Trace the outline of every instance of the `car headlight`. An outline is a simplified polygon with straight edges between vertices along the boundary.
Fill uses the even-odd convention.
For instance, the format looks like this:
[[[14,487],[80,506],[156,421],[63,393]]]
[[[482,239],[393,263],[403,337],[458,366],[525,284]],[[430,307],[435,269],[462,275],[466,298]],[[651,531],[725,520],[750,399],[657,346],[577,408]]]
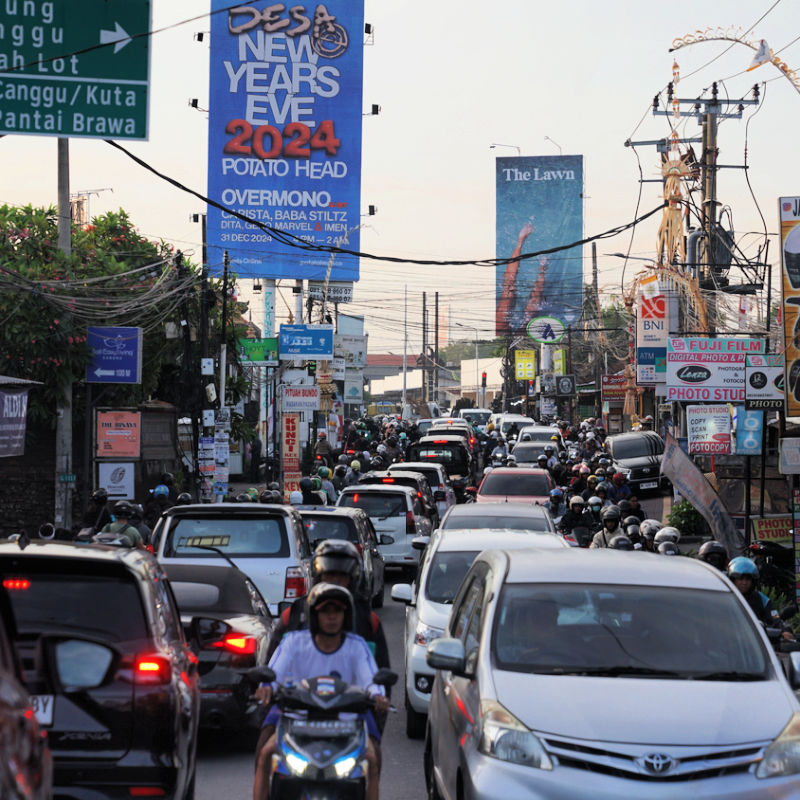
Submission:
[[[417,624],[414,636],[414,643],[425,647],[433,641],[439,638],[443,635],[443,631],[440,629],[426,625],[421,622]]]
[[[615,472],[618,472],[628,477],[632,474],[632,469],[619,466],[615,466],[617,467],[614,467]]]
[[[764,755],[756,770],[756,778],[762,778],[781,777],[800,773],[800,712],[795,712],[781,733],[765,751]]]
[[[505,761],[546,770],[553,770],[553,763],[539,739],[529,729],[498,702],[493,700],[485,700],[481,702],[482,726],[482,734],[478,749],[486,755]]]

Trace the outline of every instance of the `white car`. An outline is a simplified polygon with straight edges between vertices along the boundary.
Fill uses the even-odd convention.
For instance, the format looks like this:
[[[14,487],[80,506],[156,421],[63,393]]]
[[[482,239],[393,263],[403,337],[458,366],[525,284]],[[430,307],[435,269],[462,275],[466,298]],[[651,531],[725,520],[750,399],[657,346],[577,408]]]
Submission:
[[[417,580],[414,584],[395,584],[392,588],[392,599],[406,604],[405,633],[405,686],[406,732],[410,738],[423,738],[434,672],[426,663],[425,656],[427,645],[442,635],[447,624],[452,604],[464,576],[479,553],[487,549],[500,549],[508,551],[526,548],[570,548],[565,540],[554,533],[482,528],[441,531],[436,531],[426,548],[420,564]]]
[[[455,506],[457,502],[455,492],[449,480],[446,469],[440,464],[432,462],[401,462],[390,465],[386,470],[390,473],[401,471],[409,471],[423,474],[426,478],[434,495],[440,520],[451,506]]]
[[[431,520],[425,515],[421,501],[414,489],[406,486],[379,484],[360,484],[347,487],[340,494],[336,505],[340,507],[362,508],[370,518],[379,541],[386,534],[393,539],[393,544],[379,544],[378,549],[383,556],[386,567],[400,567],[415,575],[419,559],[419,553],[412,545],[413,538],[420,536],[430,536],[432,528]]]
[[[459,418],[464,419],[471,423],[475,428],[485,433],[492,414],[491,409],[477,408],[464,408],[459,411]]]

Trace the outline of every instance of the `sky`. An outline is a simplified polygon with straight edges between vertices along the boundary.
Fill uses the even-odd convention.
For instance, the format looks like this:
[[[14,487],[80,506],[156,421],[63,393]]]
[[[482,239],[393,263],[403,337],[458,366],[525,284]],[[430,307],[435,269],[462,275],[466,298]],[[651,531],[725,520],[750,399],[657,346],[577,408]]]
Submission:
[[[659,177],[659,157],[652,146],[625,147],[624,142],[659,139],[669,134],[667,119],[651,115],[652,100],[671,81],[674,56],[681,70],[678,97],[698,97],[720,80],[720,95],[740,99],[761,81],[763,104],[719,125],[720,164],[743,165],[746,141],[752,197],[741,168],[720,170],[719,197],[730,208],[737,240],[747,254],[754,254],[763,229],[758,206],[772,235],[777,233],[777,197],[800,194],[797,145],[800,128],[800,94],[772,64],[742,75],[754,53],[744,45],[709,40],[669,53],[673,40],[708,28],[747,32],[751,40],[765,39],[792,69],[800,70],[800,17],[797,0],[676,0],[658,5],[622,1],[545,3],[535,0],[435,0],[365,0],[365,18],[375,31],[364,46],[362,215],[373,204],[378,213],[362,217],[361,251],[404,258],[447,260],[492,258],[495,254],[495,157],[583,154],[585,179],[584,236],[591,236],[624,224],[661,203],[660,183],[639,183],[638,155],[645,180]],[[152,36],[149,141],[124,143],[137,156],[202,194],[206,188],[209,38],[196,42],[196,33],[209,30],[208,18],[174,25],[209,11],[206,0],[153,0],[152,29],[169,28]],[[389,264],[363,259],[351,313],[365,315],[371,352],[403,352],[404,292],[407,287],[409,352],[418,351],[421,341],[421,292],[439,292],[442,320],[449,316],[451,339],[492,338],[494,326],[494,268]],[[189,218],[205,210],[201,202],[153,176],[99,139],[70,141],[71,191],[91,190],[90,215],[124,208],[144,236],[168,240],[200,261],[200,227]],[[56,202],[56,140],[45,137],[7,136],[0,138],[0,203],[46,205]],[[607,254],[629,251],[634,258],[653,257],[658,215],[630,231],[598,244],[600,286],[609,301],[646,263],[624,260]],[[293,297],[287,283],[282,285],[276,316],[283,322]],[[682,123],[681,135],[699,136],[700,126],[691,117]],[[590,279],[590,247],[584,248],[584,277]],[[774,235],[769,259],[779,265]],[[373,103],[382,106],[379,116],[366,115]]]

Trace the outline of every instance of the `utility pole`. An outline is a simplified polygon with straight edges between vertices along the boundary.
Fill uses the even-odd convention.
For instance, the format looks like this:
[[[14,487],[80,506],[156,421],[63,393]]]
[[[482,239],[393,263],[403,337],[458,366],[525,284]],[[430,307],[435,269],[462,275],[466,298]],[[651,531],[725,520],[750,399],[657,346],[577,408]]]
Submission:
[[[54,521],[55,527],[72,528],[72,484],[68,482],[72,473],[72,399],[73,389],[71,381],[61,384],[60,391],[61,395],[57,407],[55,454],[56,463]],[[69,189],[69,139],[60,137],[57,141],[58,164],[57,169],[58,218],[58,246],[67,258],[71,255],[71,215]],[[87,418],[85,425],[91,425],[91,419]],[[71,326],[73,320],[69,319],[67,324]]]
[[[592,271],[593,299],[595,306],[597,319],[597,323],[596,327],[602,327],[601,322],[601,315],[598,282],[598,270],[596,242],[592,242]],[[596,399],[595,410],[595,416],[599,418],[601,414],[602,404],[602,377],[603,371],[600,356],[600,348],[594,353],[595,363],[595,395]],[[603,335],[601,333],[599,341],[602,347]]]
[[[428,401],[427,394],[427,319],[426,292],[423,291],[422,298],[422,369],[422,402],[424,403]]]
[[[403,358],[403,379],[402,402],[401,415],[405,414],[405,409],[407,402],[407,352],[408,342],[407,319],[408,308],[407,297],[407,283],[404,287],[404,335]]]
[[[435,291],[435,312],[434,335],[434,359],[433,388],[434,386],[433,398],[435,402],[439,403],[439,292]]]

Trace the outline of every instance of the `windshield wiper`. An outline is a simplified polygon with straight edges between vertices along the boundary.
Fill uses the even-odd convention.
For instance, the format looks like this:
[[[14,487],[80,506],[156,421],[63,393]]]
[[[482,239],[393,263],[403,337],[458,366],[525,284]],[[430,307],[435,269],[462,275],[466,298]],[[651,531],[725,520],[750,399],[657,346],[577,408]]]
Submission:
[[[752,672],[726,671],[713,672],[697,674],[691,674],[690,678],[696,680],[725,681],[741,681],[739,682],[765,680],[764,673]]]
[[[616,677],[621,676],[642,676],[687,679],[693,677],[688,674],[659,668],[642,667],[633,665],[616,665],[618,666],[598,667],[589,666],[585,667],[569,667],[561,668],[555,667],[549,671],[553,674],[587,675],[594,676]]]

